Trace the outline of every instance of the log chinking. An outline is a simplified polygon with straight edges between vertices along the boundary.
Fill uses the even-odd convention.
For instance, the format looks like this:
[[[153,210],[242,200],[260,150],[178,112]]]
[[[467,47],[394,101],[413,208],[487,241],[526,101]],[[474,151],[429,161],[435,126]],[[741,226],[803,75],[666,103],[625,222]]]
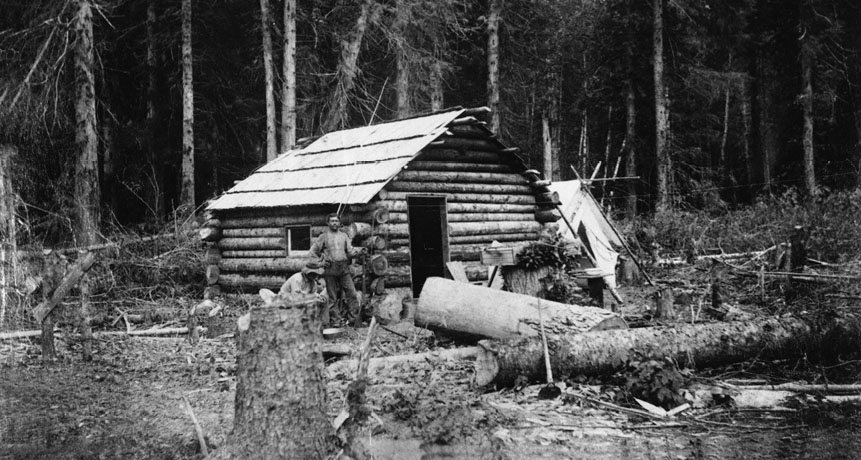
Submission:
[[[559,336],[547,337],[551,345],[551,366],[561,377],[614,372],[623,369],[631,358],[654,359],[673,358],[680,366],[701,367],[727,364],[756,357],[763,358],[798,356],[802,352],[816,352],[825,357],[837,358],[841,353],[856,352],[861,344],[861,321],[855,316],[815,327],[805,320],[795,317],[766,318],[750,321],[696,325],[682,324],[671,327],[654,327],[623,330],[588,332],[567,337]],[[543,345],[537,337],[506,342],[482,341],[478,343],[482,349],[476,360],[476,383],[482,386],[491,384],[503,386],[511,385],[518,376],[523,376],[534,382],[540,382],[544,375]]]

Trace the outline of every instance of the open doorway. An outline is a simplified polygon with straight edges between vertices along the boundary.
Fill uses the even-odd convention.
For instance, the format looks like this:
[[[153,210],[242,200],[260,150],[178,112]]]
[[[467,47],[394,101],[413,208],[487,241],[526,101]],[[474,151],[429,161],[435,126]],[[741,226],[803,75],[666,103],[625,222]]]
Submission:
[[[446,196],[428,196],[414,195],[407,196],[408,214],[408,225],[411,257],[410,262],[413,296],[418,297],[427,278],[432,276],[445,277],[446,271],[446,264],[449,260],[449,250]]]

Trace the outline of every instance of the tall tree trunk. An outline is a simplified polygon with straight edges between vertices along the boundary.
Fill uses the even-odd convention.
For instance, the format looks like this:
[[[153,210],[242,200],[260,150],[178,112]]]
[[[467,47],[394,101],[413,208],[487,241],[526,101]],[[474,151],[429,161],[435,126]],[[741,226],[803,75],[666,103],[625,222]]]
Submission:
[[[14,284],[14,278],[17,271],[17,247],[16,243],[17,231],[16,195],[13,185],[11,167],[13,159],[17,154],[17,149],[10,145],[0,145],[0,328],[2,328],[5,320],[9,298],[11,291],[8,287]]]
[[[487,25],[488,37],[487,54],[488,76],[487,84],[488,100],[488,106],[491,110],[491,118],[490,129],[499,136],[501,120],[499,103],[500,99],[499,74],[499,25],[503,7],[503,0],[491,0]]]
[[[269,0],[260,0],[261,16],[261,24],[263,47],[263,58],[265,82],[266,122],[266,152],[264,160],[266,162],[272,161],[277,155],[278,148],[277,141],[276,111],[275,98],[273,56],[273,51],[271,35],[270,22],[271,21]]]
[[[753,181],[753,174],[751,161],[752,159],[751,149],[753,131],[752,126],[752,106],[751,99],[752,95],[751,86],[752,84],[750,76],[745,76],[741,88],[741,112],[743,128],[742,139],[742,161],[744,165],[744,176],[742,179],[745,189],[745,199],[750,200],[750,186]]]
[[[727,160],[726,149],[729,131],[730,99],[730,84],[728,81],[724,93],[724,110],[722,123],[723,125],[721,136],[719,152],[719,170],[721,174],[721,184],[729,190],[729,194],[733,199],[734,203],[736,195],[734,185],[732,178],[732,171]]]
[[[803,136],[802,141],[805,184],[808,194],[812,196],[816,193],[816,180],[814,166],[814,152],[813,137],[814,133],[813,108],[812,69],[813,52],[809,37],[810,31],[804,31],[805,36],[801,40],[801,58],[802,88],[801,101],[803,116]]]
[[[393,26],[393,31],[395,38],[395,45],[396,65],[397,69],[395,86],[396,98],[396,114],[397,118],[404,118],[411,115],[410,87],[410,64],[406,50],[409,45],[407,34],[409,29],[408,25],[408,21],[410,14],[409,10],[410,6],[408,0],[396,0],[395,4],[396,14]]]
[[[610,177],[609,171],[611,167],[610,162],[612,138],[612,121],[613,107],[611,103],[608,108],[607,128],[607,132],[605,140],[604,165],[604,170],[605,172],[604,177]],[[606,181],[602,181],[601,185],[602,199],[601,201],[603,205],[606,192]]]
[[[78,154],[75,171],[75,202],[77,213],[75,232],[77,245],[88,246],[97,243],[99,231],[99,222],[100,192],[98,186],[98,163],[95,89],[92,8],[90,0],[78,0],[75,21],[75,27],[76,131],[76,143]],[[91,348],[91,334],[89,308],[89,290],[84,286],[86,282],[82,280],[81,295],[80,324],[83,337],[83,356],[86,361],[92,359]]]
[[[311,296],[300,296],[285,298],[280,296],[251,311],[249,329],[240,332],[235,401],[234,427],[223,447],[212,454],[212,459],[242,459],[251,458],[270,459],[329,458],[335,449],[335,436],[326,411],[327,399],[322,352],[322,329],[317,301]]]
[[[182,112],[183,122],[180,206],[184,208],[183,212],[190,213],[195,210],[195,182],[194,141],[194,103],[193,80],[192,49],[192,5],[191,0],[182,0],[181,8],[182,14],[182,93],[183,107]]]
[[[442,65],[438,57],[433,63],[431,69],[430,81],[431,91],[431,111],[441,111],[444,107],[443,73],[442,69]]]
[[[626,105],[626,127],[624,144],[625,164],[625,175],[632,177],[637,175],[637,162],[636,117],[637,119],[635,85],[633,63],[633,45],[629,43],[627,52],[628,62],[628,71]],[[626,213],[629,218],[635,217],[637,213],[637,192],[636,181],[632,180],[628,180],[626,185],[627,193],[625,202]]]
[[[156,72],[156,50],[155,25],[157,20],[156,9],[156,0],[149,0],[147,6],[146,29],[147,96],[147,112],[146,119],[147,141],[147,158],[152,175],[150,196],[148,200],[150,211],[154,222],[159,223],[164,215],[163,200],[163,186],[164,179],[162,166],[156,143],[157,136],[156,121],[157,117],[156,110],[157,87]]]
[[[544,177],[549,180],[555,180],[553,173],[553,165],[552,142],[550,130],[550,117],[546,110],[542,112],[542,134],[543,156]]]
[[[663,74],[664,70],[663,55],[663,0],[653,0],[653,57],[655,94],[656,140],[655,150],[657,170],[657,199],[656,208],[660,210],[669,209],[671,205],[669,193],[669,187],[671,170],[668,147],[669,133],[669,122],[667,97]]]
[[[357,74],[357,63],[364,35],[372,15],[375,11],[374,0],[364,0],[353,30],[348,39],[341,42],[341,53],[337,73],[335,87],[329,101],[329,112],[323,127],[323,131],[328,132],[337,130],[346,126],[348,118],[348,99],[354,87]]]
[[[296,107],[296,0],[284,0],[284,13],[283,74],[282,99],[281,128],[281,149],[283,153],[294,146],[296,138],[296,126],[297,122]]]
[[[115,214],[118,208],[118,200],[116,170],[116,164],[113,140],[113,125],[106,119],[101,122],[102,142],[102,166],[103,188],[107,194],[107,205],[109,213]]]

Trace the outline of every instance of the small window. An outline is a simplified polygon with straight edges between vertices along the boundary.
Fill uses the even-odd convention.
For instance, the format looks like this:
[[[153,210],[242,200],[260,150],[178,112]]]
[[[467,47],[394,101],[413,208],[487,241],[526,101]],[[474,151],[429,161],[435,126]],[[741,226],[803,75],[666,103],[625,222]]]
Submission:
[[[286,227],[285,230],[286,250],[287,256],[303,254],[309,251],[311,247],[311,229],[309,225],[297,226]]]

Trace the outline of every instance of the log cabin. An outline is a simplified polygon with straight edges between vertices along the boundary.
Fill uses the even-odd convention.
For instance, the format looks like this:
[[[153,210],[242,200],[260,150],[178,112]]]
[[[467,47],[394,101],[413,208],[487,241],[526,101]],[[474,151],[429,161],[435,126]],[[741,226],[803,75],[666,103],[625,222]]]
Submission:
[[[518,149],[506,146],[479,120],[490,111],[486,108],[452,108],[440,112],[334,132],[304,142],[261,167],[207,205],[207,217],[201,229],[201,237],[206,243],[206,298],[225,290],[255,291],[261,288],[277,289],[290,276],[311,260],[309,249],[314,239],[326,229],[326,214],[337,212],[354,245],[370,248],[370,256],[355,272],[368,274],[357,283],[357,288],[379,295],[394,289],[417,298],[426,279],[432,276],[451,277],[446,264],[451,261],[461,261],[467,280],[486,283],[496,263],[486,250],[493,242],[511,249],[532,243],[558,219],[558,199],[537,171],[528,169],[518,154]]]

